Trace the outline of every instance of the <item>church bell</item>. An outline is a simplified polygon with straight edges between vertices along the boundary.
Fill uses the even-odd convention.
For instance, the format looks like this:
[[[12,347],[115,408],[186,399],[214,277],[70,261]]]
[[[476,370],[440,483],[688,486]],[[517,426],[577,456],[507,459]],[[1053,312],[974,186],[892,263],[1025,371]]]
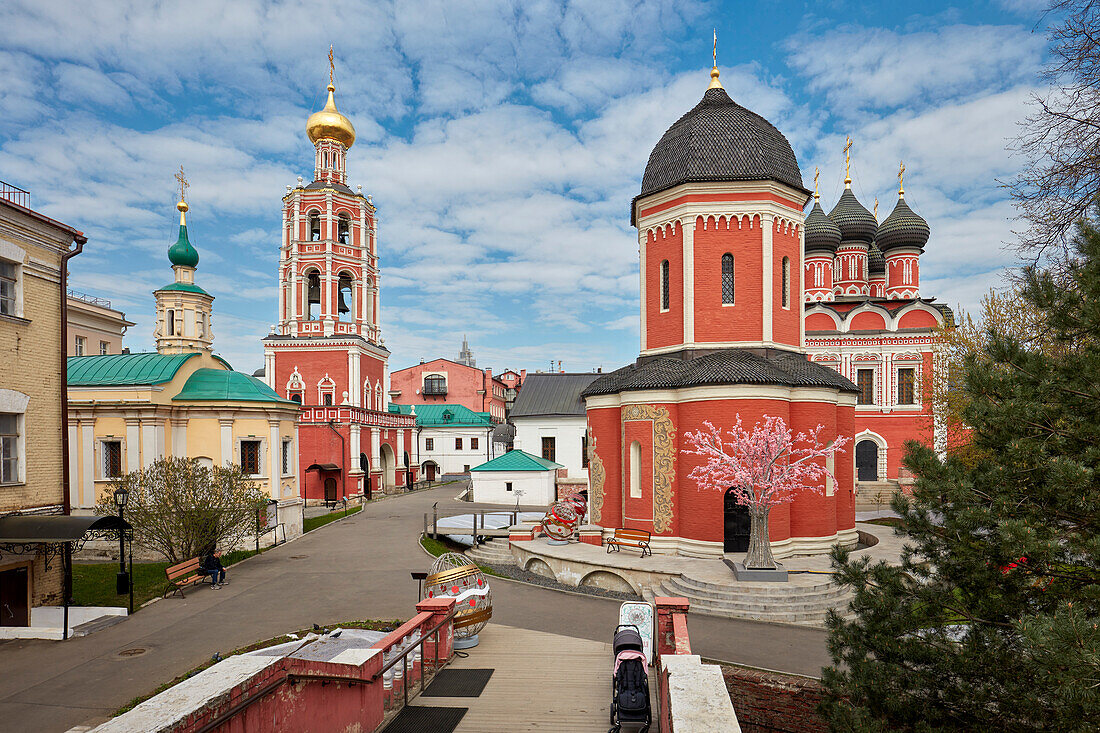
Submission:
[[[341,289],[338,294],[338,312],[342,314],[350,311],[345,299],[344,291]]]

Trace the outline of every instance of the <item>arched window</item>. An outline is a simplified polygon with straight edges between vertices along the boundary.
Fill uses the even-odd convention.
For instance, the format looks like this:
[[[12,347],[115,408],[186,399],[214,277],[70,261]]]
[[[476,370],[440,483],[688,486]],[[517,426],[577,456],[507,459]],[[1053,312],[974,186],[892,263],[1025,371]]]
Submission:
[[[782,261],[782,308],[790,308],[790,261],[789,257],[784,257]]]
[[[309,237],[311,241],[321,241],[321,231],[320,212],[316,210],[311,210],[308,214]]]
[[[328,151],[322,153],[322,167],[327,168],[329,164]]]
[[[349,322],[353,320],[355,307],[354,290],[354,282],[351,276],[346,273],[341,273],[338,279],[338,318],[340,321]]]
[[[446,395],[447,391],[446,380],[444,376],[438,375],[429,375],[424,378],[423,387],[423,395]]]
[[[299,393],[295,393],[290,395],[290,400],[298,404],[302,404],[302,395]]]
[[[734,259],[731,253],[725,253],[721,259],[722,285],[722,304],[734,304],[735,292]]]
[[[384,410],[385,406],[383,402],[382,388],[381,383],[377,383],[375,391],[375,398],[376,409],[380,411]]]
[[[668,260],[663,260],[660,265],[661,271],[661,310],[669,311],[670,305],[670,266]]]
[[[346,214],[341,214],[338,219],[338,239],[339,243],[346,245],[350,244],[350,220]]]
[[[631,498],[641,498],[641,445],[639,441],[633,441],[630,446],[630,473],[629,494]]]
[[[175,335],[175,328],[174,309],[168,309],[166,315],[166,335],[171,336]]]
[[[372,390],[368,379],[364,384],[363,389],[363,405],[365,409],[372,409]]]
[[[306,275],[306,279],[307,291],[306,295],[307,305],[306,314],[307,320],[316,320],[320,317],[321,305],[321,296],[320,275],[317,270],[310,270]]]

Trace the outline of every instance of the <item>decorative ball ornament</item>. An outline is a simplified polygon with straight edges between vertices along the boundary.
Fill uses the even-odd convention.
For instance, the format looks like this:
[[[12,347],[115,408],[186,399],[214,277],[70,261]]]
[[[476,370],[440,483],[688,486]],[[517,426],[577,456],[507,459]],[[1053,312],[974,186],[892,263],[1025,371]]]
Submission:
[[[550,537],[552,542],[564,542],[572,537],[584,514],[578,514],[571,503],[564,501],[557,501],[550,505],[542,521],[543,531]]]
[[[454,598],[456,606],[454,622],[455,649],[463,649],[477,646],[478,635],[492,615],[492,595],[487,580],[481,570],[463,555],[455,553],[444,553],[433,562],[424,583],[424,598]]]

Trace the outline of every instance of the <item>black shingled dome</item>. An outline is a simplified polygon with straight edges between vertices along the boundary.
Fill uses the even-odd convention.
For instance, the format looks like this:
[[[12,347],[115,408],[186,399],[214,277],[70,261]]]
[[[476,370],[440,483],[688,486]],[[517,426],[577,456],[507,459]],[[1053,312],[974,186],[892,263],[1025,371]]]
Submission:
[[[875,242],[872,242],[868,249],[868,272],[870,276],[879,275],[885,275],[886,271],[886,261],[881,251]]]
[[[830,219],[826,215],[818,202],[816,200],[814,206],[805,220],[805,252],[826,252],[834,254],[841,240],[841,232],[838,226]]]
[[[795,155],[789,143],[782,133],[762,117],[735,103],[721,87],[707,90],[699,104],[686,113],[668,129],[652,151],[644,173],[639,198],[687,182],[773,180],[806,193]]]
[[[615,370],[598,378],[582,393],[583,397],[640,390],[679,388],[706,385],[756,384],[763,385],[782,385],[794,387],[825,387],[851,392],[858,391],[855,385],[832,369],[809,361],[804,354],[782,351],[772,351],[764,355],[754,351],[733,348],[720,350],[703,356],[687,359],[671,356],[656,357]]]
[[[860,241],[869,243],[875,239],[878,224],[873,214],[860,204],[849,187],[846,187],[842,195],[833,209],[828,216],[840,229],[842,236],[842,241]]]
[[[930,230],[927,222],[908,206],[903,197],[899,197],[898,203],[879,228],[877,240],[880,248],[884,253],[890,250],[905,247],[916,247],[922,251],[930,236]]]

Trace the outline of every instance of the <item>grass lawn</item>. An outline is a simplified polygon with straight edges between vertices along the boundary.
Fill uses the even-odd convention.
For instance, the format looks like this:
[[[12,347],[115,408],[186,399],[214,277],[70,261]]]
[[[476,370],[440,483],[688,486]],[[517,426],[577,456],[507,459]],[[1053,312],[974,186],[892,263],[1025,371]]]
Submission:
[[[343,517],[345,512],[341,509],[329,513],[310,518],[303,519],[303,531],[307,532],[318,528]],[[361,506],[347,508],[347,515],[349,516],[361,510]]]
[[[73,592],[74,606],[128,606],[128,595],[116,595],[115,587],[118,564],[113,562],[99,563],[73,563]],[[144,603],[162,594],[167,584],[165,569],[175,563],[163,562],[134,563],[133,574],[135,611]],[[255,550],[237,550],[221,556],[221,562],[227,567],[255,554]]]
[[[865,523],[894,527],[900,526],[902,522],[901,518],[895,517],[883,517],[879,518],[867,520]]]
[[[448,552],[462,554],[467,547],[446,539],[435,539],[423,534],[420,539],[421,545],[431,554],[436,557]],[[491,568],[475,563],[480,570],[485,574],[497,577],[506,577],[494,571]]]

